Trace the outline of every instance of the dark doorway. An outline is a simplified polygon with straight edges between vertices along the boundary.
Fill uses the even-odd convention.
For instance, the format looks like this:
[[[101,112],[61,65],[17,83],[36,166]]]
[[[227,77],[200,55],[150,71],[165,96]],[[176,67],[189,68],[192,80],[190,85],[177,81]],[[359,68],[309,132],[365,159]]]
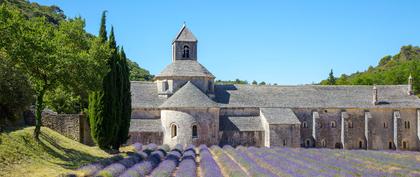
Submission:
[[[342,143],[336,143],[335,146],[336,149],[342,149],[343,148]]]
[[[394,149],[394,147],[393,142],[389,142],[389,149]]]

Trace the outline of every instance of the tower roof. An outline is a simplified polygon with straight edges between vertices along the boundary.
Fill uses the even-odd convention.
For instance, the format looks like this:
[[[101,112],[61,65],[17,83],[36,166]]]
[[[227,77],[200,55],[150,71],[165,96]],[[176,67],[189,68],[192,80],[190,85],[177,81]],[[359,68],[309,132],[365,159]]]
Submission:
[[[173,41],[173,42],[178,41],[179,41],[196,42],[197,40],[193,33],[187,28],[185,24],[184,24],[179,32]]]
[[[161,73],[156,76],[156,78],[168,77],[175,76],[181,77],[186,76],[193,76],[206,77],[215,78],[215,76],[202,65],[196,61],[192,60],[176,60],[165,68]]]
[[[187,82],[183,87],[178,90],[175,94],[168,98],[163,104],[158,107],[162,108],[204,108],[217,107],[217,104],[213,101],[199,89],[193,84],[191,82]]]

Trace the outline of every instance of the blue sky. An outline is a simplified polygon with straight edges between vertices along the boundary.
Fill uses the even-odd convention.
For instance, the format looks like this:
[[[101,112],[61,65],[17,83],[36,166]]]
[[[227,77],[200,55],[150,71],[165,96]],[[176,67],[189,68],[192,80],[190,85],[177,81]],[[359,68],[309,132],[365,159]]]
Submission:
[[[375,66],[381,57],[391,54],[396,54],[402,45],[420,45],[420,1],[398,1],[374,0],[334,1],[326,0],[314,1],[310,0],[304,1],[270,1],[244,0],[240,1],[210,0],[123,1],[77,0],[36,0],[32,1],[45,5],[55,4],[62,8],[68,17],[82,16],[86,21],[86,30],[94,35],[98,33],[101,11],[108,10],[108,16],[107,23],[114,26],[118,44],[123,45],[128,57],[135,61],[148,70],[153,74],[158,74],[165,66],[171,62],[171,42],[181,27],[184,21],[198,39],[198,60],[210,70],[218,79],[231,80],[238,78],[250,81],[254,80],[285,85],[306,84],[317,82],[327,77],[331,67],[337,76],[367,69],[369,65]]]

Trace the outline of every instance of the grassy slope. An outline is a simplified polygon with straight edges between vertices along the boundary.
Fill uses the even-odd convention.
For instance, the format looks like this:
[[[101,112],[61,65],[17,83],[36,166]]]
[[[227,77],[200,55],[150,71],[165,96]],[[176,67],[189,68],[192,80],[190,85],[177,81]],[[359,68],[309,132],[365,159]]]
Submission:
[[[70,171],[82,165],[90,162],[99,160],[105,157],[109,157],[108,154],[96,147],[90,147],[67,138],[50,129],[43,127],[39,143],[32,138],[33,127],[29,127],[23,129],[0,134],[0,176],[26,176],[31,173],[31,176],[56,176],[61,173]]]

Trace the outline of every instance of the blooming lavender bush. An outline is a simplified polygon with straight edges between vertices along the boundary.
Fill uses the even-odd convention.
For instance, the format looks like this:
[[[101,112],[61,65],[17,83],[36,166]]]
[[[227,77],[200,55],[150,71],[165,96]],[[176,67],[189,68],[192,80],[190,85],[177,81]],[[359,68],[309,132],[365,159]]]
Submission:
[[[213,158],[207,146],[205,145],[200,145],[199,149],[200,157],[200,165],[201,173],[203,177],[223,177],[223,176],[219,167]]]
[[[244,153],[239,151],[237,151],[232,147],[229,145],[225,145],[223,148],[224,151],[228,154],[239,164],[246,169],[251,176],[260,177],[273,177],[277,176],[270,171],[260,166],[251,158]]]
[[[83,175],[86,176],[91,176],[93,175],[100,170],[105,167],[113,163],[122,159],[124,158],[120,155],[117,155],[110,158],[107,158],[103,160],[80,167],[77,171]]]
[[[138,143],[135,143],[131,145],[135,150],[137,152],[143,151],[142,150],[142,144],[137,142]]]
[[[142,177],[148,175],[161,161],[164,157],[163,151],[157,150],[153,152],[152,152],[146,161],[142,161],[142,162],[136,164],[124,172],[120,177]]]
[[[169,153],[168,154],[166,158],[163,162],[159,164],[159,166],[152,171],[151,176],[156,177],[167,177],[171,176],[172,172],[174,171],[177,166],[182,155],[181,152],[180,154],[176,148]]]
[[[124,172],[127,168],[129,168],[147,157],[147,154],[146,154],[142,152],[138,153],[132,153],[128,155],[130,156],[121,160],[116,163],[114,163],[97,172],[95,176],[107,176],[111,177],[118,176]]]
[[[211,147],[211,151],[214,156],[218,159],[218,161],[222,166],[222,168],[223,172],[229,176],[236,177],[241,177],[248,176],[246,172],[242,170],[240,166],[225,153],[219,146],[214,145]]]
[[[182,161],[180,162],[178,170],[176,174],[176,177],[195,177],[197,176],[196,169],[196,163],[195,159],[196,155],[195,150],[193,145],[189,145],[184,152],[182,159]]]

